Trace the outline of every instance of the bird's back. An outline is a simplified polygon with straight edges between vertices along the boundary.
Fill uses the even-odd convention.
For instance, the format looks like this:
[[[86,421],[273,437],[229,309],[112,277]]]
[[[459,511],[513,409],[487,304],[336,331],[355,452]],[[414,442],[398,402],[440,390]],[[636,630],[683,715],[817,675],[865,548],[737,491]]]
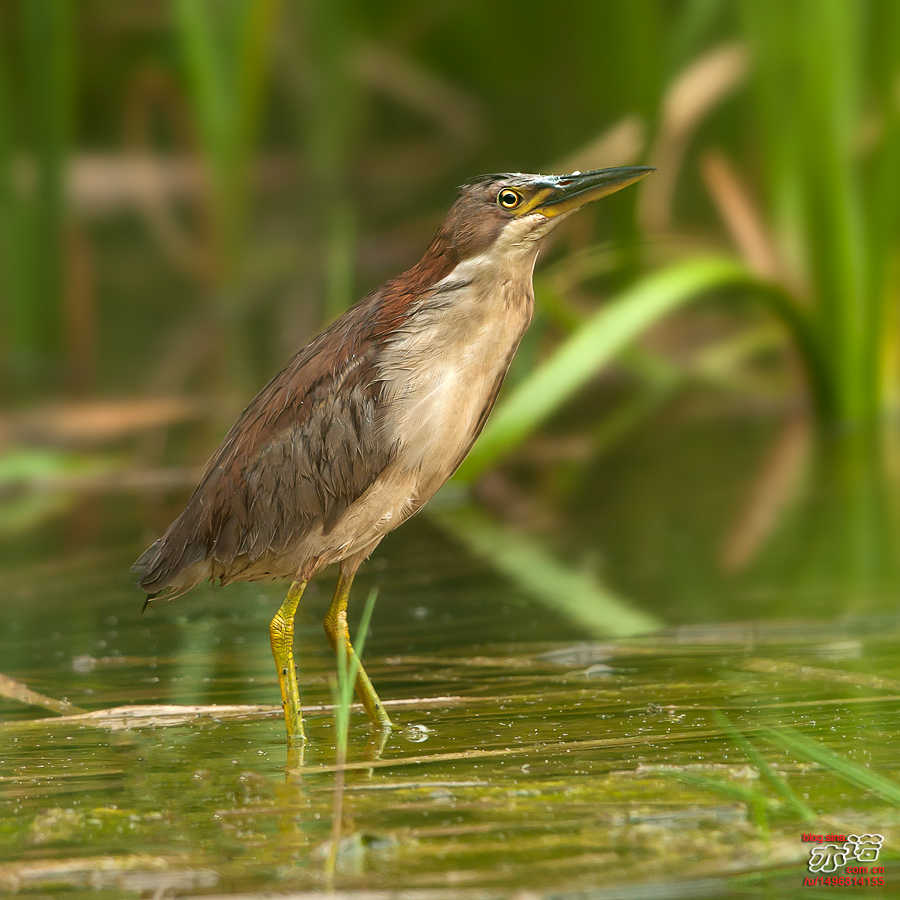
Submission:
[[[207,465],[201,480],[182,513],[135,564],[139,586],[153,596],[162,593],[174,597],[208,577],[229,580],[274,577],[293,577],[307,560],[306,538],[331,533],[345,511],[369,487],[389,462],[391,448],[378,440],[376,420],[381,386],[371,377],[378,345],[360,337],[373,302],[364,302],[346,314],[296,356],[249,404]]]

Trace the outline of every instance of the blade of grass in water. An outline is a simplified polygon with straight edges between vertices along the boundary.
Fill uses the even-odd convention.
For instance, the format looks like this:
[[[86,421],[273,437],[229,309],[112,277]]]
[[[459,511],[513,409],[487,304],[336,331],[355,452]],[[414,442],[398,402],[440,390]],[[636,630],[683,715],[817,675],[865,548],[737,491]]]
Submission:
[[[730,721],[724,714],[717,712],[712,717],[723,730],[737,745],[759,772],[761,776],[783,799],[787,805],[791,809],[802,819],[806,821],[812,821],[816,819],[816,814],[798,798],[790,788],[784,779],[780,777],[758,751]]]
[[[344,781],[351,706],[358,672],[378,591],[373,589],[368,596],[363,610],[355,641],[355,652],[348,657],[346,644],[339,642],[337,648],[337,674],[332,686],[334,710],[336,757],[334,797],[332,808],[332,825],[330,843],[326,860],[326,872],[330,878],[334,875],[341,838],[343,813]]]
[[[492,565],[545,605],[558,610],[593,634],[599,636],[625,636],[650,632],[661,627],[659,620],[649,614],[637,609],[605,587],[593,576],[556,560],[534,541],[506,526],[494,522],[485,514],[473,508],[465,507],[453,509],[437,504],[426,508],[429,516],[477,554],[489,560]]]
[[[354,643],[354,652],[348,660],[345,645],[339,643],[337,650],[337,673],[332,692],[335,709],[334,713],[336,733],[336,743],[338,747],[346,749],[349,731],[349,722],[357,675],[361,666],[361,660],[364,650],[366,638],[377,597],[377,590],[372,590],[366,599]]]
[[[768,813],[778,814],[781,810],[777,803],[756,790],[739,786],[732,783],[686,771],[672,771],[666,770],[663,774],[668,777],[674,778],[682,783],[713,791],[747,804],[752,814],[754,822],[763,834],[768,835],[769,831]]]
[[[851,783],[875,794],[892,804],[900,805],[900,785],[893,781],[851,761],[795,730],[786,728],[777,730],[766,727],[761,730],[763,736],[775,743],[820,765]]]

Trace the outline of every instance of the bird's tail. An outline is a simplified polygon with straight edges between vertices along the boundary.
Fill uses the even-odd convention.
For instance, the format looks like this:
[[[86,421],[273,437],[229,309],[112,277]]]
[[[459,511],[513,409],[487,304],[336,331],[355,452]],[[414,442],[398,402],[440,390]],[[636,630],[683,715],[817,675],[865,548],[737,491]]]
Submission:
[[[165,535],[144,552],[134,564],[131,571],[137,574],[137,587],[147,592],[148,596],[143,609],[156,597],[162,596],[166,599],[172,599],[186,592],[206,578],[210,573],[205,542],[187,536],[188,530],[180,518],[174,522]]]

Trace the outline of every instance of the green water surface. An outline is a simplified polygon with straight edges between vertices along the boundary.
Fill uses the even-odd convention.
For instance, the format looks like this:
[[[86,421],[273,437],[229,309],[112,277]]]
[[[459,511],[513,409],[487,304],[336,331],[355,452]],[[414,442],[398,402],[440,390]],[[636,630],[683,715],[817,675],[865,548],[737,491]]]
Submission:
[[[303,755],[287,752],[280,709],[126,728],[66,719],[10,700],[0,700],[0,893],[27,896],[161,897],[334,891],[363,897],[809,897],[890,894],[900,886],[895,862],[900,820],[898,588],[893,559],[894,481],[864,460],[813,464],[749,562],[729,572],[721,554],[774,437],[770,429],[727,422],[692,423],[597,463],[576,489],[558,488],[554,523],[516,526],[565,566],[580,567],[634,610],[661,623],[655,633],[611,638],[538,601],[527,580],[512,578],[447,531],[438,517],[421,516],[385,541],[357,579],[357,604],[373,586],[380,592],[365,653],[367,669],[400,728],[381,746],[360,711],[352,719],[337,870],[329,875],[326,859],[335,802],[334,741],[329,680],[335,666],[320,626],[334,581],[324,576],[304,599],[298,618],[297,653],[310,742]],[[42,693],[91,711],[138,704],[275,706],[278,692],[266,628],[285,591],[281,584],[207,586],[143,615],[127,568],[168,512],[140,497],[118,495],[77,502],[40,528],[11,540],[2,575],[0,671]],[[811,847],[802,834],[880,833],[885,885],[805,886]],[[772,735],[783,730],[833,752],[824,762]],[[863,785],[860,771],[879,775],[883,783]]]

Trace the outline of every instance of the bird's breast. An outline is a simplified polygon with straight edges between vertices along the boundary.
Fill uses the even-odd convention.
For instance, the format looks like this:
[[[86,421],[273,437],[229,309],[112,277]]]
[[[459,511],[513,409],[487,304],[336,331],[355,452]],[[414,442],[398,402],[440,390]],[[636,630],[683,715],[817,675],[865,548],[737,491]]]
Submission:
[[[424,502],[445,482],[467,452],[494,399],[534,310],[530,267],[523,272],[499,273],[490,278],[479,277],[477,266],[459,267],[441,282],[386,347],[379,369],[385,388],[380,425],[382,437],[396,447],[396,461],[404,470],[417,472],[417,500]]]

